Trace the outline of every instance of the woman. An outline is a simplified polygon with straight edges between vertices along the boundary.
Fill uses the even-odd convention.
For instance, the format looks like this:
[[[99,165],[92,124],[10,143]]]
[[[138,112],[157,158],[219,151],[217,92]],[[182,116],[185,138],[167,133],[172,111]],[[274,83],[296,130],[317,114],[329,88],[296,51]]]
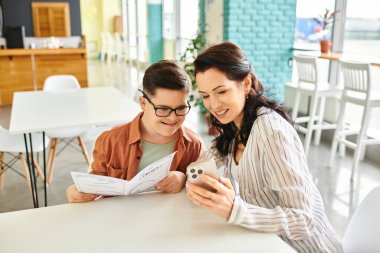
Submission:
[[[213,156],[219,166],[225,165],[225,178],[218,180],[202,175],[201,179],[217,191],[209,191],[188,182],[186,186],[188,197],[196,204],[213,212],[226,219],[228,223],[242,226],[260,232],[275,233],[299,252],[342,252],[341,243],[326,217],[322,200],[319,192],[313,183],[301,142],[285,109],[279,104],[263,95],[264,88],[255,75],[242,49],[232,43],[226,42],[211,47],[197,57],[194,63],[195,67],[196,82],[206,108],[211,112],[211,123],[219,129],[220,135],[215,139],[211,148],[204,156]]]

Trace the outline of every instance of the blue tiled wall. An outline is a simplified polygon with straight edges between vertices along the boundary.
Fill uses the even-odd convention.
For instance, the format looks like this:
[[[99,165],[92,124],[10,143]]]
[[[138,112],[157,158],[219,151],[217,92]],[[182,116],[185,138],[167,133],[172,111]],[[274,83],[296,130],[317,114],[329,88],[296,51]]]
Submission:
[[[148,15],[149,19],[148,28],[148,41],[149,45],[150,59],[149,58],[150,63],[153,63],[163,59],[163,53],[162,18],[162,4],[148,4]]]
[[[234,42],[243,48],[247,55],[258,77],[266,88],[269,96],[283,102],[285,83],[291,79],[292,70],[288,63],[292,55],[292,49],[294,41],[294,34],[296,14],[296,0],[224,0],[224,40]]]

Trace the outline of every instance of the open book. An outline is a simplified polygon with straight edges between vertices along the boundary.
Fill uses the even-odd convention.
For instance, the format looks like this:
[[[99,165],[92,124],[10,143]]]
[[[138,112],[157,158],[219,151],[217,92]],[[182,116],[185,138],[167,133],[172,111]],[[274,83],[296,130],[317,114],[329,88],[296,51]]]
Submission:
[[[170,168],[175,152],[151,164],[145,168],[129,181],[110,177],[77,172],[71,172],[71,174],[77,189],[79,192],[103,195],[129,195],[143,192],[154,191],[157,184],[159,182],[169,175]]]

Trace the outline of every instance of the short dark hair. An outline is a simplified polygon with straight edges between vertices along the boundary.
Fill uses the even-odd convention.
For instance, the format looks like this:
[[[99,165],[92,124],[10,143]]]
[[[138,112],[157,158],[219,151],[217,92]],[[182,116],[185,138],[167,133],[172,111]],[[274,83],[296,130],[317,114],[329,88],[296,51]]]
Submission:
[[[190,91],[191,83],[190,79],[188,75],[180,65],[173,61],[169,60],[161,60],[151,65],[145,72],[143,79],[143,87],[144,91],[154,96],[157,88],[161,88],[173,90],[183,90],[188,93]]]

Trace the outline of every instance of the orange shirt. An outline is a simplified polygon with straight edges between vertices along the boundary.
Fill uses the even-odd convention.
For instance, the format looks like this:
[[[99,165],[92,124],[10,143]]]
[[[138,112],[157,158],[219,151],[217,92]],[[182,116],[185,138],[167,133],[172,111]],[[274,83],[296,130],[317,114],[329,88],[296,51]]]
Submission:
[[[100,175],[109,176],[126,180],[131,180],[136,174],[141,157],[143,153],[141,141],[141,136],[139,128],[142,112],[129,123],[114,128],[101,134],[95,144],[93,155],[94,160],[91,166],[92,170],[89,173]],[[196,161],[204,149],[204,145],[201,139],[194,133],[182,126],[179,130],[178,138],[174,147],[174,151],[177,151],[173,159],[170,170],[177,170],[186,173],[186,167],[192,162]]]

